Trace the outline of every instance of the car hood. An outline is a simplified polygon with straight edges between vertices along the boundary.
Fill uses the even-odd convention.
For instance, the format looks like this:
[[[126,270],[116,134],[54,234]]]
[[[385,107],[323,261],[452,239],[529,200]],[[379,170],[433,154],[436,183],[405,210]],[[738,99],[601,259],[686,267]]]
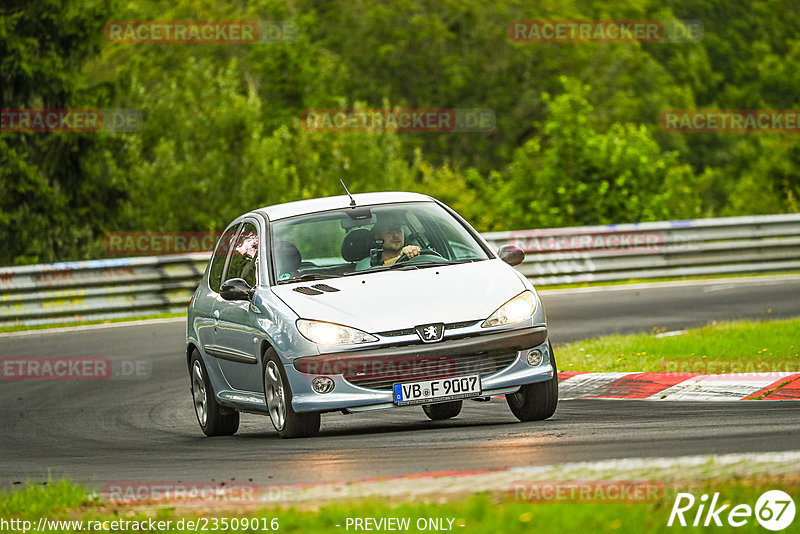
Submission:
[[[347,325],[372,333],[407,328],[430,323],[446,323],[485,319],[500,306],[526,288],[514,270],[499,259],[438,267],[428,267],[415,270],[395,270],[323,280],[272,286],[272,291],[302,318],[318,320]],[[295,290],[300,287],[310,287],[317,284],[325,284],[339,290],[315,295],[306,295]]]

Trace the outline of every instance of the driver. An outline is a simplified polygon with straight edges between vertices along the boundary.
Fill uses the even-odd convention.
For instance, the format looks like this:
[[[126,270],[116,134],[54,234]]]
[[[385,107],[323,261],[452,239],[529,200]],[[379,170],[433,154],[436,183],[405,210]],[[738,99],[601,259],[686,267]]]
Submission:
[[[372,240],[383,240],[383,249],[382,258],[384,267],[394,264],[404,253],[409,259],[419,255],[421,251],[420,247],[416,245],[405,245],[405,235],[402,229],[402,222],[400,218],[394,215],[386,215],[379,218],[371,230]],[[367,270],[370,266],[370,258],[368,257],[360,261],[358,267]]]

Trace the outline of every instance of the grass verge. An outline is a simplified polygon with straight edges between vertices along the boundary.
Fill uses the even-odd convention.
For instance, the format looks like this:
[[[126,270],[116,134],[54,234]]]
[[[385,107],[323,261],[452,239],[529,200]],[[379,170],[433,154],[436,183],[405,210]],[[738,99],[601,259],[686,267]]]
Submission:
[[[80,520],[85,533],[96,521],[97,530],[114,531],[100,526],[100,522],[117,520],[142,521],[152,519],[171,522],[169,532],[181,531],[174,527],[180,519],[198,521],[207,526],[209,531],[262,532],[276,529],[280,532],[321,534],[331,532],[341,533],[356,530],[351,523],[348,529],[348,518],[408,519],[410,527],[405,532],[418,532],[417,521],[425,518],[440,520],[444,530],[467,533],[588,532],[642,533],[671,532],[681,527],[667,525],[678,492],[689,492],[697,498],[696,505],[684,514],[689,526],[694,521],[701,495],[719,493],[719,504],[729,503],[728,512],[734,505],[743,504],[754,508],[760,495],[768,490],[779,489],[787,493],[797,502],[800,497],[800,478],[794,475],[726,480],[691,481],[666,487],[658,499],[648,502],[541,500],[533,503],[522,494],[507,493],[498,495],[478,494],[438,499],[434,502],[409,500],[389,502],[372,499],[296,506],[250,507],[238,510],[191,509],[162,506],[139,507],[111,506],[92,497],[81,488],[62,482],[45,487],[27,487],[19,491],[0,495],[0,520],[30,521],[33,529],[41,517],[51,520]],[[743,527],[735,528],[726,524],[727,513],[719,515],[724,526],[714,528],[714,532],[765,532],[752,516]],[[217,528],[221,517],[239,520],[238,529]],[[79,527],[74,525],[48,528],[47,532],[77,532]],[[241,519],[260,518],[257,528],[241,528]]]
[[[755,322],[744,321],[714,324],[664,337],[656,337],[665,333],[663,329],[654,331],[649,334],[613,335],[556,346],[555,351],[559,370],[572,371],[607,372],[617,371],[722,373],[729,372],[800,372],[800,318],[786,320]]]

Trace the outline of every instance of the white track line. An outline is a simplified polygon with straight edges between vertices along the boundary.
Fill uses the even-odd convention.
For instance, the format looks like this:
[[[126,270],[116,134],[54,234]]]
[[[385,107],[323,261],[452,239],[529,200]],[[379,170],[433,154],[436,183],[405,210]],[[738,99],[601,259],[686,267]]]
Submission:
[[[789,376],[796,373],[748,373],[744,374],[698,375],[664,390],[649,397],[651,399],[657,399],[683,401],[719,401],[740,400],[774,383],[785,376]]]
[[[688,456],[678,457],[638,458],[559,464],[554,465],[517,467],[482,473],[466,472],[435,476],[410,475],[382,480],[357,481],[346,484],[323,484],[308,486],[298,485],[262,487],[256,504],[306,501],[315,502],[347,498],[384,497],[399,497],[474,493],[479,492],[512,492],[515,484],[542,481],[642,480],[671,482],[768,475],[783,475],[800,472],[800,451]]]
[[[726,285],[730,286],[742,284],[758,284],[762,285],[785,281],[800,281],[800,275],[772,275],[766,276],[741,277],[694,280],[636,283],[638,284],[622,284],[560,289],[546,289],[546,286],[537,286],[537,292],[547,295],[553,295],[596,292],[634,290],[666,288],[680,286],[707,286]],[[715,288],[711,290],[718,290],[723,288]]]
[[[606,386],[620,379],[634,373],[628,372],[608,372],[606,373],[594,373],[578,374],[559,382],[559,400],[568,400],[589,397],[594,397],[606,393]]]

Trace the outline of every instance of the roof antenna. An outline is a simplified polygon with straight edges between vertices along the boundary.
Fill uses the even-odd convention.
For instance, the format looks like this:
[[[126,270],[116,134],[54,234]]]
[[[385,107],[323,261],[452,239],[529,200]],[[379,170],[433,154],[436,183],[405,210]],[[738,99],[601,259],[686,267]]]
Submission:
[[[340,179],[340,182],[345,190],[347,194],[350,198],[350,206],[352,207],[356,207],[356,203],[354,199],[342,179]]]

